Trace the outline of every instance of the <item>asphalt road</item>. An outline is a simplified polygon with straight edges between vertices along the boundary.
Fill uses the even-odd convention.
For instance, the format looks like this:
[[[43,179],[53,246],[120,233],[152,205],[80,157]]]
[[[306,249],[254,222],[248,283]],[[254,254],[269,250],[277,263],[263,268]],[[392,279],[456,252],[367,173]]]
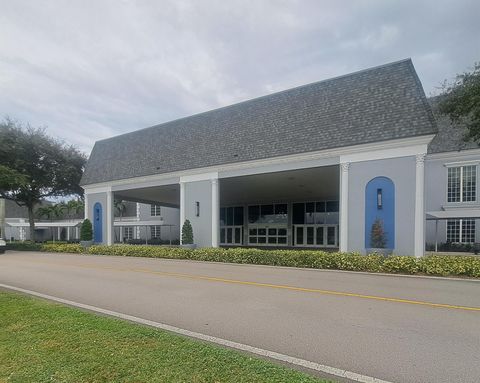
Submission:
[[[273,351],[322,364],[393,382],[480,382],[480,281],[404,277],[328,271],[151,259],[19,252],[8,252],[0,257],[0,283],[18,287],[167,324],[189,330]]]

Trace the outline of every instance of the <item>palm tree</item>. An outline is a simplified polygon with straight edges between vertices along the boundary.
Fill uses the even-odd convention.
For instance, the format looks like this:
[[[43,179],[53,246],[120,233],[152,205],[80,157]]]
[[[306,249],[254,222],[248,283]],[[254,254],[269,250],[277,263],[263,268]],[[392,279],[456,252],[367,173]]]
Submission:
[[[77,200],[71,200],[67,202],[66,207],[68,216],[72,219],[76,216],[80,215],[84,210],[84,202],[79,199]]]
[[[114,200],[114,208],[115,212],[117,212],[120,219],[121,220],[126,210],[126,206],[127,207],[124,200]],[[115,239],[116,241],[120,241],[123,239],[121,238],[117,238],[116,231],[115,233]]]

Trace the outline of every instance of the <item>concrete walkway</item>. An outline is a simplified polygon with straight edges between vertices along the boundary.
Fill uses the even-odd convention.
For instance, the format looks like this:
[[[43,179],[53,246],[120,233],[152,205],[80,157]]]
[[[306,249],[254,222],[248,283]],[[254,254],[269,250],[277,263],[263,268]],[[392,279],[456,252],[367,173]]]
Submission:
[[[473,280],[454,280],[414,277],[387,276],[341,272],[151,259],[20,252],[8,252],[0,257],[0,283],[30,290],[158,322],[318,363],[393,382],[478,382],[480,378],[480,282]]]

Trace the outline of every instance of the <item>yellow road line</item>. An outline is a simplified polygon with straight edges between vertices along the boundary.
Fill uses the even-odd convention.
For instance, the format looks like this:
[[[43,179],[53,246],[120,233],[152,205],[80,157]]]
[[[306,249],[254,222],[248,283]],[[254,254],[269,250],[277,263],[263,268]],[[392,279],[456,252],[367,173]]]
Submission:
[[[224,283],[231,284],[244,285],[268,288],[314,293],[329,295],[349,297],[381,301],[418,305],[439,308],[473,311],[480,311],[480,307],[475,307],[455,305],[405,299],[360,294],[354,293],[320,289],[299,287],[287,285],[282,285],[258,282],[237,280],[199,275],[160,271],[156,271],[148,269],[128,268],[120,268],[108,266],[102,266],[90,264],[81,264],[59,263],[44,261],[27,261],[32,264],[32,262],[67,266],[73,266],[92,269],[99,269],[117,271],[135,272],[156,275],[166,276],[189,279]]]

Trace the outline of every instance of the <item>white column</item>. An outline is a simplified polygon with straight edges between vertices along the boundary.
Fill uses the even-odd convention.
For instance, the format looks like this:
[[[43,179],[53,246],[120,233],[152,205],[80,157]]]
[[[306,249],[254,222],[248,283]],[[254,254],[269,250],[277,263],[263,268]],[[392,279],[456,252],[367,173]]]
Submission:
[[[107,191],[106,194],[107,198],[106,205],[106,239],[107,245],[113,245],[113,230],[114,208],[114,203],[113,192],[111,191]]]
[[[218,178],[211,179],[212,192],[211,190],[212,198],[212,213],[211,211],[212,217],[212,247],[217,247],[220,245],[218,240],[220,227],[219,222],[220,205],[219,192],[219,182]]]
[[[339,241],[339,250],[342,252],[348,252],[348,187],[348,180],[350,163],[340,163],[340,204],[339,208],[340,212],[339,223],[340,236]]]
[[[180,238],[181,240],[182,233],[183,223],[184,225],[186,215],[185,208],[185,184],[184,182],[180,182]]]
[[[84,196],[84,219],[87,219],[88,217],[89,208],[88,201],[88,194],[85,193]]]
[[[416,172],[415,195],[415,225],[414,248],[414,254],[416,257],[420,257],[424,255],[425,241],[425,218],[424,195],[424,164],[425,154],[417,154],[416,157]]]
[[[67,241],[70,241],[70,227],[68,226],[66,227],[67,233]]]

